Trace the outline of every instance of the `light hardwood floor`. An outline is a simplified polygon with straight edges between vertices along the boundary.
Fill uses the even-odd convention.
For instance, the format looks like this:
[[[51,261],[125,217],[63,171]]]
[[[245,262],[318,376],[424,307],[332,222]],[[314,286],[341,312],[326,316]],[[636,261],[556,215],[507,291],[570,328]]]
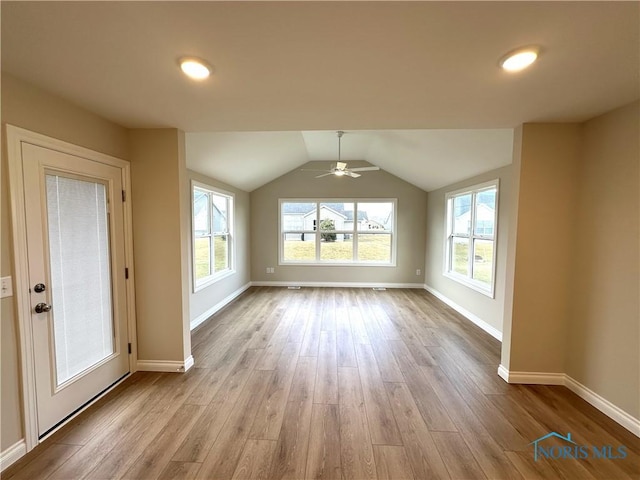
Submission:
[[[2,478],[21,479],[307,479],[383,479],[640,478],[640,440],[563,387],[507,385],[497,375],[501,344],[423,290],[313,289],[293,290],[255,286],[193,333],[192,349],[197,364],[186,374],[137,373],[2,474]],[[626,445],[626,459],[534,459],[532,441],[552,431],[571,435],[579,445]]]

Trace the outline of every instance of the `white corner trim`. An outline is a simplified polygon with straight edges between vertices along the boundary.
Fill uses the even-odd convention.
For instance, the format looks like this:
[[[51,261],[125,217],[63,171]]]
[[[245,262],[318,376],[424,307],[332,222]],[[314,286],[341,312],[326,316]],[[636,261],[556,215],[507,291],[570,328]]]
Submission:
[[[423,288],[440,300],[452,308],[496,339],[502,342],[502,332],[497,329],[484,320],[479,317],[450,299],[437,290],[425,284]]]
[[[640,420],[634,417],[609,401],[584,385],[580,383],[571,377],[567,376],[565,386],[570,390],[587,402],[606,415],[619,424],[638,437],[640,437]]]
[[[501,364],[498,369],[498,375],[510,384],[524,384],[557,385],[565,386],[574,393],[629,431],[640,438],[640,420],[634,417],[603,397],[571,377],[563,373],[523,372],[511,372]]]
[[[366,282],[312,282],[284,281],[255,281],[251,282],[251,286],[266,286],[287,287],[291,286],[310,287],[348,288],[372,288],[376,287],[391,288],[397,288],[422,289],[424,285],[416,283],[388,283]]]
[[[137,365],[137,371],[163,372],[178,372],[183,373],[193,366],[194,361],[192,355],[183,361],[159,360],[138,360]]]
[[[0,471],[3,471],[10,466],[27,453],[26,444],[25,440],[22,439],[17,442],[5,450],[0,453]]]
[[[184,371],[186,372],[191,368],[194,366],[195,360],[194,362],[194,358],[192,355],[188,355],[190,356],[184,361]]]
[[[233,292],[229,295],[195,318],[191,320],[190,325],[190,329],[193,330],[208,319],[210,317],[223,308],[232,301],[245,291],[252,286],[252,282],[248,282],[248,283]]]
[[[509,372],[501,363],[498,368],[498,374],[505,382],[509,383]]]

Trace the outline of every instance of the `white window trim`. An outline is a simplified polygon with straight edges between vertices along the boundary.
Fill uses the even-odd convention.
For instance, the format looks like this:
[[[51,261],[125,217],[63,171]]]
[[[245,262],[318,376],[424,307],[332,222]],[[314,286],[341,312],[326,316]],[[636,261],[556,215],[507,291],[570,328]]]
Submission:
[[[445,193],[445,227],[443,267],[443,275],[452,280],[491,298],[495,298],[496,271],[498,244],[499,193],[500,195],[499,178],[485,182],[469,186],[464,188]],[[451,198],[464,194],[470,194],[490,188],[491,187],[496,187],[496,196],[495,201],[496,207],[494,215],[494,232],[493,237],[494,251],[492,265],[492,272],[491,285],[488,286],[484,283],[449,270],[449,267],[451,259],[450,238],[452,230],[452,216],[450,215],[451,203]],[[472,219],[471,226],[470,238],[476,237],[473,233],[473,221]],[[471,247],[469,256],[473,255]],[[472,202],[472,213],[475,207]]]
[[[396,235],[397,229],[398,203],[397,198],[365,198],[355,197],[353,198],[282,198],[278,199],[278,247],[279,251],[278,260],[278,266],[284,266],[343,267],[347,266],[352,267],[397,267],[397,240]],[[319,206],[320,203],[393,203],[393,224],[391,232],[383,231],[378,234],[391,234],[391,258],[389,263],[371,262],[359,261],[355,260],[348,262],[325,262],[317,260],[313,262],[305,261],[297,262],[284,260],[284,247],[282,225],[282,204],[285,203],[315,203]],[[368,231],[346,230],[334,230],[336,234],[373,233]],[[320,231],[296,230],[295,233],[301,233],[318,234]],[[319,258],[320,242],[316,242],[316,258]],[[354,244],[354,257],[357,258],[357,241]],[[356,229],[357,221],[354,221],[354,229]],[[357,214],[357,210],[354,214],[354,219]]]
[[[231,192],[195,180],[191,180],[191,261],[193,293],[200,291],[225,278],[235,274],[235,227],[234,223],[235,217],[235,194]],[[230,242],[229,249],[229,268],[223,271],[215,273],[198,281],[196,279],[195,250],[195,245],[194,202],[194,193],[195,187],[216,194],[225,196],[230,198],[231,207],[229,210],[229,219],[228,217]],[[211,234],[213,238],[213,230]]]

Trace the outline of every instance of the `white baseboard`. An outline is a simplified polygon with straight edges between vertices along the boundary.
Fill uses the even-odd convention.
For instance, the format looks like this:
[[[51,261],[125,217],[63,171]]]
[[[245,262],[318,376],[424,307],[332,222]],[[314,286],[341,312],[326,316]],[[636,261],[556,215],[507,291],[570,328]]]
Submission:
[[[563,385],[587,402],[629,431],[640,438],[640,420],[634,417],[603,397],[571,377],[563,373],[519,372],[510,372],[501,364],[498,369],[498,375],[508,383],[519,384]]]
[[[640,437],[640,420],[634,417],[571,377],[567,376],[565,386],[584,400],[609,417],[638,437]]]
[[[565,385],[566,381],[566,374],[562,373],[532,372],[516,372],[507,370],[503,365],[500,365],[498,369],[498,375],[508,383],[515,384],[549,385]]]
[[[376,287],[391,288],[399,288],[420,289],[424,288],[422,284],[414,283],[389,283],[367,282],[310,282],[288,281],[254,281],[250,283],[253,286],[268,286],[289,287],[293,287],[297,286],[302,287],[318,287],[341,288],[372,288]]]
[[[26,454],[26,443],[24,439],[22,439],[0,453],[0,471],[3,471],[19,459]]]
[[[502,342],[502,332],[497,329],[479,317],[463,307],[459,305],[435,289],[425,284],[423,288],[440,300],[452,308],[496,339]]]
[[[223,308],[232,301],[249,288],[253,284],[249,282],[229,295],[195,318],[190,321],[190,329],[193,330],[217,312]]]
[[[194,362],[193,357],[190,355],[185,361],[169,361],[147,360],[137,360],[137,370],[140,371],[163,372],[179,372],[183,373],[193,366]]]

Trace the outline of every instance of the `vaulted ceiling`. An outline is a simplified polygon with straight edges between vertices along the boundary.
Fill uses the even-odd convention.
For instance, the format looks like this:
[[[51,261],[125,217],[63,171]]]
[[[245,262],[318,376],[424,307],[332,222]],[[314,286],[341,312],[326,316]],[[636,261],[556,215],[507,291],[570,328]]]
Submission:
[[[582,121],[639,98],[640,5],[636,2],[125,2],[2,2],[2,70],[36,85],[126,127],[176,127],[188,132],[188,166],[249,190],[311,159],[335,160],[335,130],[351,130],[356,155],[428,190],[504,163],[493,158],[511,145],[503,131],[525,122]],[[509,75],[498,68],[498,59],[513,48],[533,44],[541,46],[541,58],[530,70]],[[176,60],[183,55],[197,55],[215,66],[215,74],[205,82],[195,82],[182,76]]]
[[[512,141],[513,133],[512,129],[440,130],[431,129],[427,130],[400,130],[346,131],[341,142],[341,160],[348,162],[365,160],[427,191],[451,184],[462,179],[510,164],[512,160]],[[336,132],[332,131],[244,132],[187,133],[187,160],[190,168],[241,188],[250,191],[309,161],[336,161],[338,157],[338,142]]]

